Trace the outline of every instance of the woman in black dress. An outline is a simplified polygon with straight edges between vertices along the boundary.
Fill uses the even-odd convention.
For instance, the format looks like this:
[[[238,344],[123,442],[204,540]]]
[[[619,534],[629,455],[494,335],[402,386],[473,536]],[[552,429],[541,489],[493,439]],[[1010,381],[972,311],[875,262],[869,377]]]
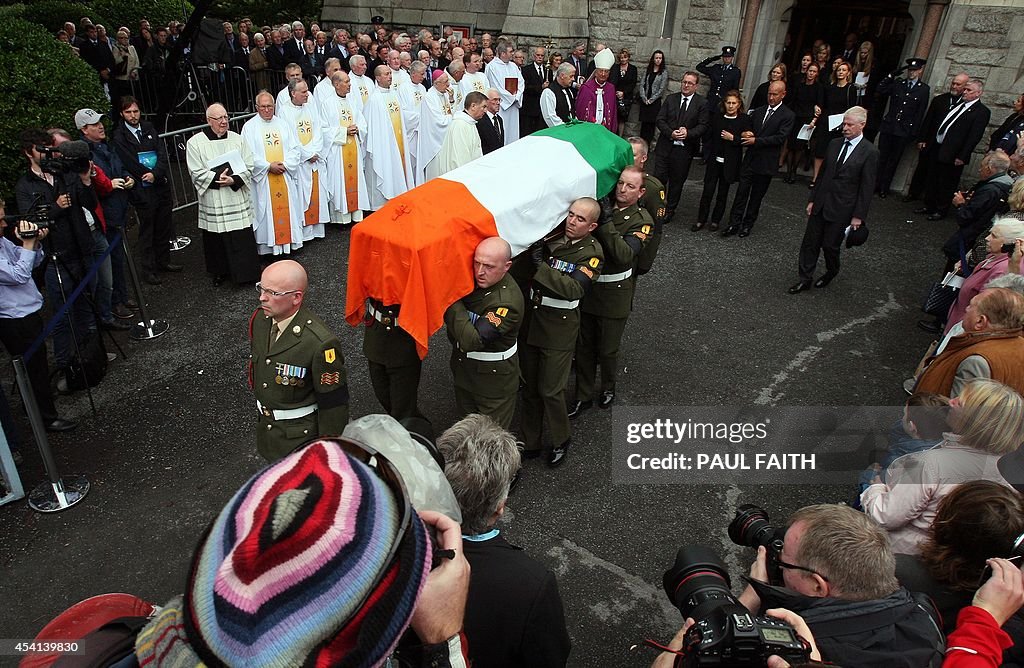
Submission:
[[[640,83],[639,90],[640,103],[639,118],[641,125],[640,135],[650,146],[654,137],[657,117],[660,110],[662,98],[668,83],[668,74],[664,54],[661,50],[657,50],[652,53],[643,79]]]
[[[742,156],[741,136],[743,132],[752,130],[752,118],[744,112],[744,105],[739,92],[731,89],[725,95],[720,105],[720,111],[712,116],[709,131],[704,137],[711,142],[710,158],[706,164],[703,189],[700,202],[697,222],[692,225],[691,230],[696,231],[703,229],[709,219],[712,199],[717,191],[714,209],[711,213],[709,230],[717,231],[724,214],[731,185],[738,181]]]
[[[636,94],[638,75],[636,66],[630,63],[631,55],[629,49],[623,48],[619,54],[619,65],[611,70],[609,80],[615,88],[618,104],[619,134],[624,135],[626,125]]]
[[[563,62],[563,58],[562,54],[558,52],[553,52],[548,59],[548,65],[545,74],[545,79],[548,84],[553,83],[556,77],[556,73],[559,65]]]
[[[852,68],[850,64],[844,61],[837,66],[835,73],[835,82],[825,87],[823,109],[821,115],[812,121],[811,125],[815,127],[811,142],[814,155],[814,176],[812,180],[816,182],[825,157],[828,145],[832,139],[842,136],[841,125],[830,131],[828,125],[829,116],[844,113],[850,108],[857,104],[857,89],[852,84]]]
[[[779,62],[772,67],[769,73],[768,80],[759,85],[752,98],[750,105],[751,110],[759,107],[767,105],[767,93],[770,83],[774,81],[787,81],[787,69],[785,63]]]
[[[812,62],[808,67],[803,80],[795,85],[785,98],[790,101],[789,106],[795,114],[795,118],[788,142],[787,169],[786,183],[793,183],[796,170],[798,165],[806,157],[809,161],[808,150],[808,142],[798,138],[799,131],[805,124],[809,124],[820,114],[824,99],[823,89],[818,81],[819,66]],[[813,180],[810,187],[814,187]]]

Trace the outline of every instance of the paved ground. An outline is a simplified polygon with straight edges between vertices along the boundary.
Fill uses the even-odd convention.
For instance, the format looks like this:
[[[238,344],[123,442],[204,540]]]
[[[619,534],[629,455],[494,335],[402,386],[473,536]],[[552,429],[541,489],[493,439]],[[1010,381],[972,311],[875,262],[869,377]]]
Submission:
[[[0,560],[5,576],[0,583],[0,628],[6,637],[31,637],[51,617],[75,601],[101,592],[127,591],[160,603],[181,591],[191,551],[200,532],[240,484],[261,466],[255,453],[253,400],[242,379],[247,350],[245,322],[257,299],[253,288],[213,288],[203,273],[199,243],[174,256],[188,268],[148,294],[154,312],[172,323],[170,333],[150,343],[123,343],[128,359],[116,362],[96,394],[99,418],[91,418],[84,395],[60,400],[63,411],[81,420],[78,431],[51,440],[62,470],[89,476],[94,488],[86,501],[64,514],[39,516],[20,503],[0,508]],[[669,228],[655,270],[642,281],[626,337],[619,406],[786,406],[899,405],[904,397],[900,386],[930,339],[915,328],[921,293],[942,267],[937,249],[953,224],[910,220],[910,206],[893,199],[873,203],[869,245],[843,253],[843,273],[828,288],[790,297],[785,289],[796,280],[796,256],[804,224],[805,185],[774,182],[752,237],[726,239],[688,231],[700,186],[688,184],[679,216]],[[573,643],[572,666],[637,666],[649,663],[650,654],[629,649],[645,637],[667,639],[681,621],[661,590],[661,575],[683,543],[700,541],[719,549],[736,574],[746,569],[751,554],[730,544],[725,529],[738,502],[762,503],[778,519],[804,504],[848,498],[854,487],[800,487],[770,484],[754,475],[740,486],[628,486],[611,484],[611,411],[592,410],[579,420],[570,462],[555,473],[532,461],[513,499],[505,532],[558,574]],[[311,305],[342,335],[355,416],[377,411],[360,351],[361,333],[345,325],[342,316],[348,233],[335,228],[298,258],[311,273]],[[420,405],[441,430],[457,419],[447,366],[448,343],[439,332],[426,362]],[[43,478],[37,455],[28,449],[21,474],[29,487]],[[199,241],[192,221],[182,220],[178,226]]]

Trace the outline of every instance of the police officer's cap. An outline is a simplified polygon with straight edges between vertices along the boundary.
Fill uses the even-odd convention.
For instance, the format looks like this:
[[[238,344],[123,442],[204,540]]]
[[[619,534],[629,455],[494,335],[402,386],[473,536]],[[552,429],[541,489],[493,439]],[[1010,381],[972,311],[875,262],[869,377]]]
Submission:
[[[736,52],[736,47],[732,46],[726,46],[722,48],[722,57],[734,57]]]
[[[925,65],[927,61],[923,58],[913,57],[906,60],[908,69],[922,69]]]
[[[384,17],[379,15],[374,15],[371,19],[372,24],[376,25],[380,25],[384,23]]]

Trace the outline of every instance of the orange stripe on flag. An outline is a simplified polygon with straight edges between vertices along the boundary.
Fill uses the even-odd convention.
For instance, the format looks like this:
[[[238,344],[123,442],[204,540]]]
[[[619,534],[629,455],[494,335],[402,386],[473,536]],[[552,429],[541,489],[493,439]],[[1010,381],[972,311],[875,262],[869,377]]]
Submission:
[[[354,327],[363,321],[366,298],[378,299],[385,305],[401,304],[399,320],[402,328],[414,338],[421,358],[426,356],[429,336],[442,326],[444,309],[473,290],[472,258],[477,244],[485,238],[497,235],[494,217],[470,193],[464,185],[441,178],[436,178],[394,199],[352,229],[348,266],[346,319]]]

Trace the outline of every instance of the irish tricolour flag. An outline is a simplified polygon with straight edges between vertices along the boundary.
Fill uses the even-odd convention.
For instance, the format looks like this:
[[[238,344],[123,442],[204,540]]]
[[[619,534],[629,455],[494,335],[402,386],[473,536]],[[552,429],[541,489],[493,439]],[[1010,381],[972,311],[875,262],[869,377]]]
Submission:
[[[386,305],[400,304],[399,325],[416,340],[421,356],[426,356],[428,337],[442,326],[444,309],[473,290],[472,258],[476,245],[485,238],[497,235],[508,241],[515,256],[562,222],[572,201],[583,196],[602,197],[611,191],[622,169],[633,162],[630,144],[598,124],[575,123],[539,131],[403,194],[354,227],[351,234],[347,291],[346,318],[354,326],[363,321],[366,298],[378,299]]]

